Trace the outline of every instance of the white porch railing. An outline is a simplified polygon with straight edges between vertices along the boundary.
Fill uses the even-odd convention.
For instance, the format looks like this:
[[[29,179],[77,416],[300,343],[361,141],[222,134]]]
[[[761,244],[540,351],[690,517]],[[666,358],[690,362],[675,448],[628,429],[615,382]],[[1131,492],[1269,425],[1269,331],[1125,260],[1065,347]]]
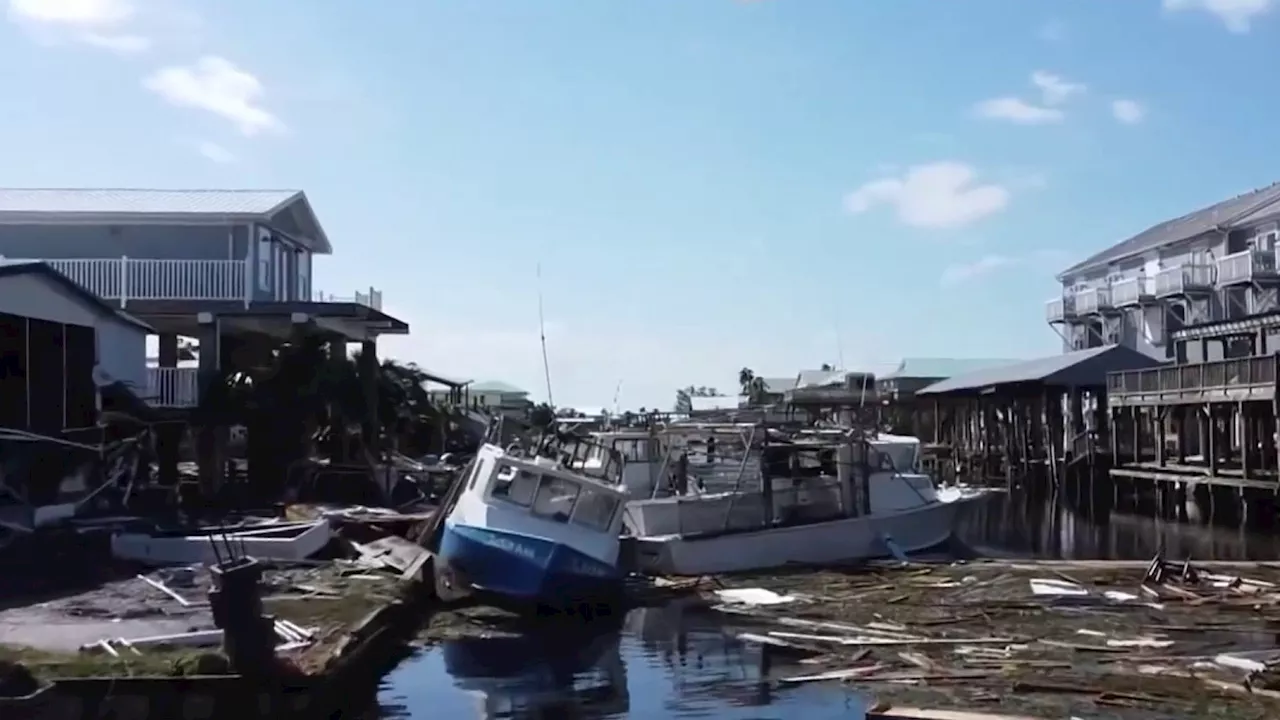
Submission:
[[[1155,277],[1155,288],[1157,297],[1182,294],[1190,291],[1207,290],[1213,287],[1216,271],[1215,266],[1204,264],[1188,264],[1158,271]]]
[[[1046,318],[1049,323],[1053,323],[1062,322],[1075,314],[1075,298],[1072,296],[1052,299],[1046,303]]]
[[[1257,278],[1275,278],[1277,274],[1276,253],[1272,251],[1264,251],[1251,249],[1227,255],[1218,261],[1217,284],[1221,286],[1253,282]]]
[[[151,405],[155,407],[184,408],[197,406],[199,401],[198,382],[198,368],[147,367],[147,386],[144,399]]]
[[[53,259],[31,260],[0,259],[7,262],[44,262],[103,299],[117,303],[126,308],[129,300],[249,300],[252,287],[249,281],[249,265],[243,260],[207,260],[133,259],[122,257],[109,259]]]
[[[1075,298],[1075,309],[1077,313],[1086,314],[1095,313],[1112,307],[1110,288],[1091,288],[1079,292]]]
[[[1117,307],[1124,307],[1139,304],[1143,299],[1152,297],[1154,293],[1154,279],[1141,275],[1134,277],[1114,282],[1111,287],[1111,301]]]
[[[316,302],[339,303],[352,303],[362,305],[380,311],[382,310],[382,292],[370,287],[367,292],[356,291],[353,295],[342,296],[318,292],[315,298]]]

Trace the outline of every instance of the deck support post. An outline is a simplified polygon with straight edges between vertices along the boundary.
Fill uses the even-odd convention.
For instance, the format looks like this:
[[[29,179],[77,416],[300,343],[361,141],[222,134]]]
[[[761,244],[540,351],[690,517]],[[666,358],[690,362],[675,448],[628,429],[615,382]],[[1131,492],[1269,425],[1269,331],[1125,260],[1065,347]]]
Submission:
[[[362,341],[359,372],[365,403],[365,416],[362,423],[362,430],[365,446],[376,460],[380,457],[379,437],[380,433],[378,410],[379,361],[377,355],[376,340]]]
[[[220,445],[218,428],[214,425],[207,424],[198,428],[196,445],[198,472],[202,497],[208,500],[216,496],[221,488],[225,474]],[[199,358],[198,365],[199,387],[202,394],[219,379],[221,356],[219,319],[215,314],[202,312],[198,314],[199,332]],[[211,422],[216,423],[221,421],[215,417]]]
[[[180,458],[180,447],[185,425],[177,423],[167,423],[155,426],[155,444],[159,483],[167,487],[174,487],[179,481],[178,465]],[[176,368],[179,360],[179,344],[177,335],[167,333],[159,335],[158,348],[158,367],[163,368]]]
[[[346,433],[347,427],[347,419],[343,414],[343,409],[340,402],[336,399],[331,398],[329,404],[331,432],[327,444],[327,453],[332,463],[339,464],[345,463],[349,460],[347,450],[348,446]],[[340,377],[343,368],[349,360],[347,353],[347,341],[343,339],[330,340],[327,359],[335,377]]]

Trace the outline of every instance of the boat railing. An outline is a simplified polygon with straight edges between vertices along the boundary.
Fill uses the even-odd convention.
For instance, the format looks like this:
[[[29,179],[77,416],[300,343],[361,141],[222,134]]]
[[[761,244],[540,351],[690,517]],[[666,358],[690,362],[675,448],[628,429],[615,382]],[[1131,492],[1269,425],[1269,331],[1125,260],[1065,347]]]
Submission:
[[[555,460],[568,469],[606,484],[617,486],[622,485],[622,456],[616,449],[582,436],[550,432],[545,434],[537,446],[535,455]]]

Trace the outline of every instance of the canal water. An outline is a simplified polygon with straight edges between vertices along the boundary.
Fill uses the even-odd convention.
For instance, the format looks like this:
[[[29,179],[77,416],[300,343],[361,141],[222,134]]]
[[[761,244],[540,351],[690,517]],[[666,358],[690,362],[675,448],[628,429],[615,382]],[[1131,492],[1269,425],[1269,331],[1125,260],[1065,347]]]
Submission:
[[[486,719],[583,718],[710,718],[732,720],[859,718],[869,698],[850,685],[819,683],[774,689],[767,678],[804,673],[803,669],[772,666],[759,647],[735,641],[734,629],[718,624],[714,615],[670,607],[633,611],[621,631],[575,643],[545,639],[472,639],[421,650],[403,662],[385,678],[370,720],[424,720],[445,717]],[[1052,499],[1041,501],[1003,492],[975,511],[959,535],[971,552],[980,556],[1091,559],[1149,559],[1159,553],[1170,559],[1280,560],[1280,536],[1214,525],[1206,520],[1180,523],[1109,511],[1071,510]]]

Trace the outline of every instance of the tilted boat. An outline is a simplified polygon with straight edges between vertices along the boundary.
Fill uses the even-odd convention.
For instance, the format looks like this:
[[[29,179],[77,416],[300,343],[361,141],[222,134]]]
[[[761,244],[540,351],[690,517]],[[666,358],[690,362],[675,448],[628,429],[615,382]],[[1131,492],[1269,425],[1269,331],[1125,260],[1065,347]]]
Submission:
[[[573,468],[573,459],[560,452],[549,458],[539,453],[526,457],[486,443],[478,452],[464,480],[465,484],[444,523],[438,556],[449,569],[477,590],[515,603],[570,607],[613,599],[621,593],[623,576],[618,564],[624,494],[614,477],[591,476]],[[616,473],[616,466],[608,466],[602,471]]]

